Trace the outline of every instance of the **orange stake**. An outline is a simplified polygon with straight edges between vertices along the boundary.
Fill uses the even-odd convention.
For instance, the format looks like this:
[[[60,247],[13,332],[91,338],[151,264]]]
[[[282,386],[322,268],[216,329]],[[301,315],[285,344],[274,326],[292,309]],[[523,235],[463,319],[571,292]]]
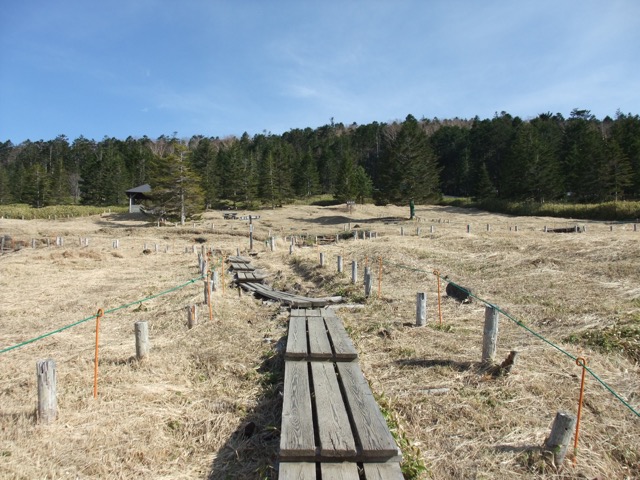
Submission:
[[[440,328],[442,325],[442,319],[441,298],[441,289],[440,278],[440,274],[438,270],[434,270],[433,274],[437,276],[437,288],[438,306],[439,318],[439,322]]]
[[[99,352],[99,338],[100,320],[104,315],[104,311],[101,307],[97,312],[96,319],[96,333],[95,350],[94,373],[93,398],[97,398],[98,374]]]
[[[586,368],[586,360],[579,356],[576,360],[576,365],[582,367],[582,371],[579,401],[576,425],[574,445],[574,457],[573,459],[574,465],[577,461],[577,452],[578,446],[581,415],[584,393],[585,380]]]

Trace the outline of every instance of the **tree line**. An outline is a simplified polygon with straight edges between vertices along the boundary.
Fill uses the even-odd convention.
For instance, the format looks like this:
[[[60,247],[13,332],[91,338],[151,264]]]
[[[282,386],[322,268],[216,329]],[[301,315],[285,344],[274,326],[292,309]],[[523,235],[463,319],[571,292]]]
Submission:
[[[176,214],[179,197],[190,215],[207,207],[216,208],[225,205],[255,207],[262,205],[276,206],[301,198],[330,193],[337,201],[371,199],[380,204],[428,203],[439,200],[441,195],[539,202],[564,201],[591,203],[640,198],[640,116],[617,112],[614,118],[598,119],[587,110],[574,109],[568,118],[547,112],[527,121],[503,112],[489,119],[419,119],[409,114],[404,121],[350,125],[332,122],[319,128],[292,129],[280,135],[267,133],[220,138],[195,135],[187,139],[168,136],[119,139],[106,137],[99,141],[80,137],[71,141],[63,134],[52,140],[26,141],[14,146],[10,140],[0,143],[0,204],[25,203],[37,207],[59,204],[120,205],[127,203],[126,190],[147,183],[153,186],[154,198],[169,214]]]

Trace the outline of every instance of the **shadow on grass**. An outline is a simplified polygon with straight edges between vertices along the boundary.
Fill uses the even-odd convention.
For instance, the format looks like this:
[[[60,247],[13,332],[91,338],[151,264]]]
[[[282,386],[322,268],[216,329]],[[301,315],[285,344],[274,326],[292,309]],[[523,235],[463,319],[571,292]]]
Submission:
[[[277,458],[279,449],[280,431],[282,408],[282,395],[284,387],[284,360],[282,352],[283,348],[276,347],[276,353],[264,359],[258,371],[262,376],[262,390],[256,406],[250,410],[237,428],[218,452],[212,463],[207,480],[257,479],[264,480],[277,478]],[[287,337],[283,337],[277,344],[281,346],[285,345]]]
[[[473,362],[459,362],[451,360],[435,359],[401,359],[394,362],[397,364],[406,367],[424,368],[445,367],[450,368],[455,371],[461,372],[473,370],[477,368],[477,364]]]

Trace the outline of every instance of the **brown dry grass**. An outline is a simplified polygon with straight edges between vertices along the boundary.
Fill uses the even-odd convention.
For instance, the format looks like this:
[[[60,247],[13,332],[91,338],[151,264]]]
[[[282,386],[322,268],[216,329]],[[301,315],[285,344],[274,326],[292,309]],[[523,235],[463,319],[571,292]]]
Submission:
[[[611,325],[634,325],[640,315],[640,233],[627,226],[590,223],[586,234],[543,234],[542,226],[569,226],[557,219],[508,217],[441,207],[418,207],[419,222],[402,221],[407,208],[362,206],[350,214],[339,207],[298,207],[261,211],[256,225],[256,264],[268,271],[273,285],[309,295],[345,294],[353,301],[362,300],[362,287],[350,285],[349,261],[371,262],[377,291],[377,257],[385,259],[381,298],[367,299],[364,308],[338,310],[359,351],[361,365],[375,392],[393,413],[407,437],[414,443],[428,469],[423,478],[639,478],[640,420],[589,376],[577,464],[556,471],[538,452],[557,410],[576,412],[580,370],[569,359],[501,315],[498,361],[512,349],[520,352],[519,362],[510,376],[493,378],[480,365],[484,305],[478,301],[465,306],[443,297],[443,328],[438,328],[435,268],[570,352],[587,357],[590,368],[638,410],[640,366],[618,350],[605,353],[565,342],[566,337]],[[281,386],[275,344],[285,333],[286,319],[279,309],[228,289],[215,294],[214,322],[205,321],[208,314],[202,303],[202,281],[107,316],[102,320],[99,399],[92,399],[94,337],[93,320],[0,356],[0,478],[275,478]],[[198,276],[195,254],[183,252],[198,236],[227,254],[248,248],[246,221],[225,221],[213,211],[197,226],[157,228],[123,215],[52,221],[0,220],[0,232],[29,243],[31,238],[41,239],[39,249],[28,248],[0,257],[0,349],[93,315],[100,306],[107,310],[163,292]],[[379,232],[379,239],[319,247],[327,258],[325,268],[318,267],[318,248],[300,248],[291,256],[283,239],[274,253],[268,252],[263,242],[270,234],[334,234],[347,222]],[[35,363],[39,358],[53,358],[57,362],[59,419],[48,427],[35,423],[36,386]],[[139,319],[149,321],[152,349],[149,359],[136,362],[132,324]],[[415,292],[427,291],[429,326],[415,329]],[[197,302],[201,324],[188,331],[184,306]],[[65,247],[44,248],[46,237],[65,236]],[[337,254],[345,259],[345,273],[339,275],[334,267]],[[142,254],[143,244],[159,246],[159,253]],[[251,421],[257,426],[249,438],[242,434]],[[80,247],[78,237],[90,237],[90,247]],[[433,388],[449,388],[443,396],[429,393]],[[115,238],[120,238],[120,249],[111,248]]]

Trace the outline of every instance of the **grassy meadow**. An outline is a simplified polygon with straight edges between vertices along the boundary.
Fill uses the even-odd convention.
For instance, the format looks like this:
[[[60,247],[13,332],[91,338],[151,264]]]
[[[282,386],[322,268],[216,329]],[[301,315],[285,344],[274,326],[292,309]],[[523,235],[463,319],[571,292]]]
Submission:
[[[416,206],[417,219],[408,220],[408,207],[358,205],[350,212],[343,206],[296,205],[238,214],[261,215],[254,223],[254,264],[268,274],[267,282],[276,288],[311,296],[344,295],[346,307],[336,310],[355,343],[362,369],[404,452],[406,478],[427,479],[599,478],[631,479],[640,477],[640,408],[640,234],[631,223],[585,221],[541,215],[522,217],[451,206]],[[52,478],[276,479],[282,384],[281,347],[287,328],[287,309],[238,292],[226,272],[210,313],[203,303],[203,286],[194,249],[212,248],[217,262],[223,254],[248,253],[248,221],[223,219],[222,211],[210,211],[186,226],[159,226],[141,216],[101,211],[89,216],[51,216],[5,215],[0,221],[0,234],[12,237],[0,261],[0,479]],[[581,371],[572,357],[583,357],[596,378],[587,373],[577,458],[572,448],[563,466],[555,466],[541,449],[557,411],[577,413]],[[36,362],[47,357],[56,361],[59,414],[55,422],[44,426],[36,420]],[[483,326],[487,302],[500,308],[497,365],[514,349],[520,354],[511,374],[500,376],[481,362]],[[152,348],[147,359],[135,360],[134,322],[147,320]],[[434,272],[473,291],[474,301],[465,305],[447,297]],[[350,263],[371,267],[375,294],[365,299],[361,282],[352,284]],[[98,396],[93,398],[96,311],[105,309],[100,328]],[[427,293],[427,326],[416,328],[416,292]],[[586,233],[546,234],[544,228],[576,226],[586,226]],[[337,244],[315,245],[315,236],[349,236]],[[199,323],[188,330],[186,308],[195,304]],[[351,230],[376,232],[378,238],[353,240]],[[290,236],[307,237],[289,255]],[[16,348],[12,347],[74,323],[78,324]],[[270,234],[278,237],[274,253],[266,245]],[[337,255],[344,257],[344,273],[336,272]],[[319,266],[319,252],[325,254],[325,266]],[[64,247],[51,241],[64,236]]]

